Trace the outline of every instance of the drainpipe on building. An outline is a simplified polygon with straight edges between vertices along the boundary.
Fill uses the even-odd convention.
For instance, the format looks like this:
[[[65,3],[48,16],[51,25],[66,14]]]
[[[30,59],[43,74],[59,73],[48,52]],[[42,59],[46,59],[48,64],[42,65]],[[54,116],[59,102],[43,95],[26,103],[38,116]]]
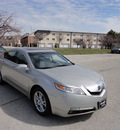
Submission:
[[[72,32],[70,32],[70,48],[72,48],[73,47],[72,42]]]
[[[96,48],[98,48],[98,35],[97,33],[97,37],[96,41],[97,39],[96,44]]]

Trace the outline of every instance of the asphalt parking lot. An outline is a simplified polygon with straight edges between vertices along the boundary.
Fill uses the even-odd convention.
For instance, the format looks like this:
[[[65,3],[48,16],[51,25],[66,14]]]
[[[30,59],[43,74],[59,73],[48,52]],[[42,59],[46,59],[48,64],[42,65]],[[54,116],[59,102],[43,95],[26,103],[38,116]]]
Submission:
[[[54,130],[85,130],[120,130],[120,55],[118,54],[97,54],[93,55],[71,55],[65,56],[75,63],[91,69],[96,71],[103,75],[104,78],[107,86],[108,94],[107,106],[103,109],[99,110],[92,114],[73,117],[68,118],[64,118],[57,116],[53,115],[46,117],[42,117],[35,112],[33,107],[32,104],[29,99],[9,85],[8,84],[0,85],[0,130],[45,130],[49,129]]]

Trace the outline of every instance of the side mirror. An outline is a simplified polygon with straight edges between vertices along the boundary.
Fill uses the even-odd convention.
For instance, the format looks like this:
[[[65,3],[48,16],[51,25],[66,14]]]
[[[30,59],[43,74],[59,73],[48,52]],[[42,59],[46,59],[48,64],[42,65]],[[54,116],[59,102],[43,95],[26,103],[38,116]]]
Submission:
[[[19,69],[27,71],[29,70],[28,66],[25,64],[19,64],[17,67],[17,69]]]

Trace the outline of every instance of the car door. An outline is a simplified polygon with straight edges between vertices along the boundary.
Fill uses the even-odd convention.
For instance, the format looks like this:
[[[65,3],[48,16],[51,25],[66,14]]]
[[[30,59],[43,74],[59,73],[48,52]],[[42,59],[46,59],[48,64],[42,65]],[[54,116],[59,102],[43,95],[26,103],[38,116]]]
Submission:
[[[31,81],[29,74],[30,73],[22,69],[19,69],[18,66],[20,64],[26,64],[27,66],[27,61],[23,53],[18,51],[9,51],[5,53],[4,56],[4,62],[1,70],[3,71],[1,72],[3,77],[5,80],[6,81],[20,91],[25,94],[27,94],[30,81]]]
[[[11,83],[12,83],[12,79],[13,81],[12,77],[13,71],[12,71],[16,65],[16,51],[9,51],[5,53],[4,54],[4,60],[3,58],[2,63],[3,61],[1,71],[3,79],[8,82]]]
[[[26,70],[18,68],[19,63],[20,64],[24,64],[28,65],[28,63],[24,54],[23,53],[18,51],[16,54],[16,65],[14,69],[13,67],[11,78],[12,80],[13,78],[13,82],[17,88],[18,89],[25,94],[27,94],[29,88],[29,84],[31,80],[29,73],[29,72],[26,71]]]

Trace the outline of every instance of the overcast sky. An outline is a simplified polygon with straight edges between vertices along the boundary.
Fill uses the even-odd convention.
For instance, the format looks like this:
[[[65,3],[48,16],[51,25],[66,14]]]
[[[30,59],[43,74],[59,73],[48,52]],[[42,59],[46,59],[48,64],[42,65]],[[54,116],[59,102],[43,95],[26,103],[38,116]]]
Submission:
[[[108,31],[112,29],[115,31],[120,32],[120,0],[0,0],[0,11],[7,11],[10,13],[15,13],[17,25],[18,24],[23,27],[22,34],[23,34],[28,32],[29,33],[33,31],[40,30],[45,30],[66,31],[70,31],[77,32],[75,31],[84,32],[103,33],[107,33]]]

